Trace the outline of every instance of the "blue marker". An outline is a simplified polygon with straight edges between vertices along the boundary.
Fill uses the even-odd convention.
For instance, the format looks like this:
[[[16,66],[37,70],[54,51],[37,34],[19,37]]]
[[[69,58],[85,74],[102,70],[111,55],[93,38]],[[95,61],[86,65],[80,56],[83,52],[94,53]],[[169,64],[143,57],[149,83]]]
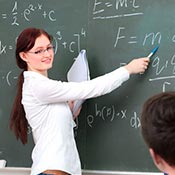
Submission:
[[[158,50],[159,46],[155,47],[147,57],[150,58],[154,55],[157,50]]]

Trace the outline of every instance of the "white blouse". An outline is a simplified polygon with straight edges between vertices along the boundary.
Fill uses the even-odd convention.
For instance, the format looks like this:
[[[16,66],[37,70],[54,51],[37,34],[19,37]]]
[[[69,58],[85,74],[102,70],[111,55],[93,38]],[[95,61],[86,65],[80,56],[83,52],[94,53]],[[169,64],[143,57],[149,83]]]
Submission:
[[[129,79],[129,74],[127,70],[123,67],[122,67],[112,72],[96,78],[92,80],[83,82],[76,83],[72,82],[63,82],[50,79],[36,72],[28,71],[24,71],[24,81],[22,95],[22,103],[24,106],[25,111],[28,122],[32,129],[32,132],[35,145],[32,154],[32,158],[33,162],[31,170],[31,175],[36,175],[44,171],[49,169],[54,170],[61,170],[66,172],[72,175],[81,175],[81,166],[79,157],[74,137],[74,133],[73,128],[75,126],[69,106],[67,101],[74,100],[83,99],[87,99],[103,95],[108,93],[120,86],[123,82]]]

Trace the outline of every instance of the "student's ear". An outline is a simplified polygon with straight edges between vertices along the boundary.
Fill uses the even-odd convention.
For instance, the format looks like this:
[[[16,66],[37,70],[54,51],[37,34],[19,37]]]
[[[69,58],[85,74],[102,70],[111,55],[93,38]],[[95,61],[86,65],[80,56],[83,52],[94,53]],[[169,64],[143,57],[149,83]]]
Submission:
[[[155,165],[156,165],[159,170],[164,171],[165,165],[165,161],[157,154],[156,154],[152,148],[149,148],[149,151],[151,156],[153,160]]]
[[[156,165],[159,164],[160,160],[158,155],[156,154],[152,148],[149,148],[149,151],[151,156],[153,160]]]
[[[28,62],[27,57],[25,52],[20,52],[19,55],[23,61]]]

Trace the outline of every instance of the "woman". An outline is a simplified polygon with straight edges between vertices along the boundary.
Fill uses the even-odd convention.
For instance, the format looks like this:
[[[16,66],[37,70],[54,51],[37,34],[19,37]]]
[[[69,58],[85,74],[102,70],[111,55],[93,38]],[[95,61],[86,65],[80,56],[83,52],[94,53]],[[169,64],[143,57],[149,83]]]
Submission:
[[[73,127],[75,126],[71,110],[73,105],[69,105],[68,101],[73,101],[79,99],[87,99],[103,95],[108,93],[120,86],[124,81],[128,80],[130,74],[143,73],[147,68],[149,62],[149,58],[145,58],[135,59],[125,66],[115,70],[112,72],[89,81],[77,83],[69,82],[63,82],[49,79],[47,71],[52,67],[54,56],[54,49],[52,45],[52,38],[48,33],[43,30],[34,28],[27,28],[18,36],[16,47],[16,58],[17,64],[22,71],[19,77],[17,94],[12,111],[10,122],[10,128],[14,131],[17,138],[21,140],[23,144],[27,143],[27,129],[29,124],[32,129],[32,132],[35,145],[32,154],[32,158],[33,162],[31,170],[31,175],[46,174],[61,175],[72,174],[77,175],[81,174],[81,167],[79,157],[74,138]]]

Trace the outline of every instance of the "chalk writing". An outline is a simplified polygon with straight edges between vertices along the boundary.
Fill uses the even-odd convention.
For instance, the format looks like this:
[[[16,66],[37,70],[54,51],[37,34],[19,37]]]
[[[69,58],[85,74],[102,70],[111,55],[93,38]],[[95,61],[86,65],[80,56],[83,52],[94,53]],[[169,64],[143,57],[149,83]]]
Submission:
[[[88,114],[87,117],[87,122],[88,126],[92,128],[95,123],[95,119],[98,118],[99,118],[103,121],[108,121],[113,122],[116,118],[119,119],[128,121],[129,120],[130,124],[129,122],[130,127],[134,128],[136,129],[140,127],[140,120],[136,112],[134,111],[132,117],[132,113],[128,113],[127,109],[122,109],[124,110],[117,111],[114,105],[110,106],[105,106],[99,107],[98,103],[94,104],[94,114]],[[93,110],[92,108],[91,112]]]
[[[162,37],[162,36],[161,32],[154,32],[146,33],[144,37],[142,38],[144,38],[142,43],[138,43],[137,37],[136,35],[128,36],[123,34],[124,31],[122,31],[127,29],[124,27],[119,27],[117,31],[117,34],[115,39],[114,48],[117,47],[117,43],[118,44],[120,40],[127,40],[125,41],[129,44],[137,44],[141,45],[140,44],[144,46],[145,44],[146,46],[146,42],[150,42],[148,43],[152,45],[159,44],[160,44]],[[174,37],[175,38],[173,34],[172,40],[174,41]]]
[[[163,82],[159,82],[159,87],[162,87],[161,91],[164,92],[168,89],[165,87],[169,87],[171,84],[172,86],[171,88],[175,89],[174,85],[170,82],[167,80],[175,79],[175,54],[169,59],[171,60],[167,59],[168,60],[158,57],[160,56],[156,56],[156,57],[152,59],[151,65],[149,66],[153,67],[151,69],[156,73],[152,73],[152,76],[155,75],[155,77],[149,77],[149,82],[152,82],[161,81]],[[120,66],[122,66],[126,65],[126,63],[120,63]],[[170,87],[169,90],[171,90]],[[167,74],[168,71],[168,76]]]
[[[0,54],[6,53],[6,45],[3,45],[1,41],[0,42]]]
[[[151,40],[151,44],[154,45],[156,40],[158,44],[160,44],[162,36],[163,35],[159,32],[156,33],[152,32],[150,33],[146,33],[144,39],[142,46],[143,45],[144,46],[147,40],[150,39]]]
[[[23,12],[24,19],[27,21],[30,21],[29,16],[37,10],[42,10],[42,5],[40,4],[37,5],[39,6],[34,6],[33,4],[29,4],[28,7],[29,8],[26,8]]]
[[[67,49],[68,51],[72,53],[77,52],[79,53],[81,49],[81,40],[82,38],[86,38],[86,31],[83,27],[79,33],[75,33],[73,34],[74,40],[67,42],[69,41],[64,40],[63,32],[59,31],[58,30],[54,39],[56,47],[56,52],[57,50],[58,44],[60,48],[60,44],[63,48],[63,49]]]
[[[54,22],[56,21],[55,12],[53,9],[48,9],[48,7],[46,11],[43,5],[44,4],[37,3],[33,4],[31,3],[26,6],[26,8],[20,10],[18,9],[19,5],[19,2],[15,1],[12,7],[11,13],[2,13],[1,16],[3,20],[9,20],[7,19],[12,18],[11,23],[12,26],[19,26],[21,21],[24,21],[20,19],[23,17],[26,21],[30,22],[33,18],[34,15],[38,17],[39,15],[41,18],[42,19],[49,19],[49,21]],[[22,15],[19,15],[20,14]]]
[[[17,75],[14,75],[13,71],[9,70],[11,71],[9,71],[6,73],[3,71],[1,71],[1,72],[0,76],[1,74],[1,79],[6,81],[7,85],[10,86],[11,86],[13,81],[15,81],[15,83],[18,77]]]
[[[19,23],[17,21],[17,13],[18,15],[17,8],[17,3],[16,0],[13,8],[12,10],[13,20],[14,21],[10,24],[15,25],[17,25],[18,27]]]
[[[28,127],[28,128],[27,134],[29,134],[27,135],[32,134],[32,129],[29,125]]]
[[[149,81],[165,80],[175,78],[175,56],[174,54],[170,60],[168,60],[160,59],[158,56],[153,59],[152,66],[155,70],[155,75],[158,77],[152,78],[150,78]],[[159,76],[162,74],[166,75],[165,74],[167,69],[169,70],[170,74],[165,76]],[[163,62],[165,63],[162,63]]]
[[[28,8],[25,9],[23,13],[23,15],[26,21],[30,21],[30,19],[31,21],[30,16],[37,11],[41,11],[42,10],[43,6],[43,5],[38,3],[37,5],[29,4]],[[50,21],[55,22],[56,20],[55,16],[55,12],[54,10],[50,10],[48,11],[44,10],[44,11],[41,12],[43,13],[41,13],[44,19],[47,19],[47,17]]]
[[[9,45],[2,43],[1,39],[0,42],[0,55],[5,54],[7,53],[7,49],[10,50],[14,49],[13,48],[13,46],[11,45]]]
[[[163,83],[162,90],[162,92],[165,92],[166,91],[166,87],[172,84],[166,81]]]
[[[155,70],[155,77],[149,78],[149,80],[152,84],[153,83],[159,82],[159,87],[161,87],[162,92],[164,92],[170,90],[175,89],[174,81],[175,77],[175,55],[174,55],[169,59],[171,60],[166,60],[159,57],[158,56],[154,58],[151,65],[153,70]]]
[[[132,117],[130,119],[130,125],[131,127],[136,129],[140,127],[141,123],[140,124],[140,119],[137,114],[138,113],[134,112]]]
[[[139,1],[133,0],[116,0],[114,1],[108,0],[108,2],[103,2],[99,0],[95,0],[93,6],[93,19],[97,20],[98,19],[102,20],[107,19],[119,18],[124,17],[138,16],[143,15],[143,14],[144,13],[139,11],[140,6],[138,2]],[[130,12],[126,13],[123,13],[122,9],[126,9]],[[112,15],[111,13],[112,11]]]

